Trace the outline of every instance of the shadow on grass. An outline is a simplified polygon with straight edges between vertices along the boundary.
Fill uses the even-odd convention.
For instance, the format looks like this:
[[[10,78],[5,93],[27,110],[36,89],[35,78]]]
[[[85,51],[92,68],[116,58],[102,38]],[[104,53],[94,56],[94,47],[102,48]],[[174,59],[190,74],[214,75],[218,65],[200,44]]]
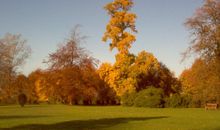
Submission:
[[[49,117],[47,116],[0,116],[0,122],[2,120],[15,119],[19,119],[26,118],[24,119],[31,118],[36,118]]]
[[[141,117],[115,118],[111,118],[92,120],[76,120],[64,122],[59,123],[55,124],[30,124],[26,125],[18,126],[11,128],[4,128],[0,129],[1,130],[91,130],[102,129],[114,126],[120,124],[129,123],[127,122],[134,121],[143,121],[156,119],[167,118],[169,117],[163,116],[159,116],[157,117]]]

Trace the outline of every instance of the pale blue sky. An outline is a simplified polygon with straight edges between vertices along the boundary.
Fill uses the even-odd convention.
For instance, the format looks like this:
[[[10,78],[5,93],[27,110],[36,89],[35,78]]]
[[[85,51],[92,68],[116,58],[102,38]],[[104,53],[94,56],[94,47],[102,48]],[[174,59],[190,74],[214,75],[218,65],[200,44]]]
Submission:
[[[25,75],[38,68],[45,68],[45,65],[42,63],[43,59],[47,59],[48,54],[55,51],[58,44],[64,41],[69,35],[72,28],[78,24],[82,25],[81,31],[83,35],[89,36],[83,46],[90,51],[92,56],[98,59],[102,62],[114,62],[114,57],[115,51],[111,52],[109,50],[108,44],[101,41],[107,23],[109,19],[109,17],[103,7],[107,3],[112,0],[0,0],[0,37],[3,37],[5,33],[18,33],[22,34],[23,38],[27,39],[28,43],[31,47],[33,52],[31,57],[27,61],[25,65],[22,69]],[[184,51],[187,47],[189,42],[189,32],[183,25],[186,19],[187,18],[192,16],[196,8],[202,5],[203,0],[134,0],[135,4],[132,10],[138,16],[136,24],[138,32],[137,36],[137,40],[130,51],[136,54],[142,50],[145,50],[152,53],[172,71],[176,73],[177,77],[190,63],[188,62],[180,63],[181,57],[180,53]]]

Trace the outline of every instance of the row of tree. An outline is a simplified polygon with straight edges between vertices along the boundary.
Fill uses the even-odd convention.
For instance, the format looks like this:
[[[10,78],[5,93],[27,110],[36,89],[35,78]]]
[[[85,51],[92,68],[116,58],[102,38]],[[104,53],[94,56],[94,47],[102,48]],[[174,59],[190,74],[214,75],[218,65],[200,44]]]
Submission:
[[[2,103],[15,103],[19,95],[24,94],[28,97],[28,103],[37,103],[46,101],[50,103],[78,104],[101,104],[116,104],[115,92],[102,80],[99,77],[96,71],[97,60],[92,57],[88,55],[87,51],[83,48],[79,46],[84,38],[79,35],[76,28],[71,35],[71,37],[62,44],[59,45],[57,50],[54,53],[50,54],[48,60],[43,61],[48,64],[48,68],[45,70],[41,70],[39,69],[33,72],[26,77],[25,75],[17,73],[16,68],[19,64],[18,64],[13,61],[19,61],[23,63],[27,57],[29,53],[29,48],[23,45],[23,41],[21,41],[20,36],[8,34],[1,40],[2,45],[9,46],[11,50],[2,51],[0,56],[4,56],[3,54],[14,52],[14,46],[19,49],[18,53],[5,56],[5,58],[1,58],[2,68],[1,67],[2,72],[0,90],[1,94],[0,99]],[[13,41],[9,39],[8,41],[4,40],[9,38],[7,37],[12,37],[17,38],[13,40]],[[7,59],[12,57],[11,62],[7,63],[6,62],[11,60]],[[6,69],[7,67],[11,69],[10,72]],[[17,57],[19,53],[22,56]],[[6,78],[6,74],[10,76]],[[22,45],[22,48],[18,48]]]
[[[200,107],[207,101],[220,102],[220,9],[220,2],[217,0],[206,0],[204,4],[193,17],[187,20],[186,25],[192,32],[192,43],[189,48],[184,54],[184,59],[190,55],[195,54],[197,58],[191,68],[184,70],[178,80],[174,75],[163,63],[159,62],[153,54],[146,51],[142,51],[136,55],[129,52],[129,50],[136,39],[135,34],[137,32],[135,25],[136,15],[129,10],[134,4],[132,0],[116,0],[106,5],[105,8],[110,16],[110,20],[107,26],[103,38],[104,42],[110,41],[110,50],[117,49],[118,53],[115,56],[115,63],[103,63],[97,68],[98,62],[95,58],[91,57],[86,49],[79,46],[86,39],[77,30],[78,27],[75,28],[69,39],[60,44],[55,52],[49,54],[49,58],[43,62],[49,66],[44,70],[37,69],[27,76],[20,74],[17,70],[25,61],[29,56],[31,51],[30,47],[26,45],[26,41],[21,38],[21,35],[6,34],[0,41],[0,103],[15,103],[18,95],[27,95],[27,103],[38,103],[42,102],[70,104],[83,104],[87,105],[96,104],[104,105],[109,104],[117,104],[121,103],[124,105],[133,106],[162,107],[176,107],[180,106],[185,107]]]
[[[143,93],[143,90],[150,88],[149,86],[161,89],[163,94],[163,101],[167,101],[172,106],[178,106],[173,104],[179,104],[179,106],[193,106],[199,107],[204,105],[207,102],[216,102],[220,103],[220,1],[216,0],[206,0],[203,6],[197,10],[194,16],[188,19],[185,24],[191,31],[192,40],[189,48],[183,54],[183,59],[195,54],[197,58],[191,68],[184,70],[178,81],[166,67],[166,66],[159,62],[152,54],[145,51],[140,52],[137,56],[129,52],[129,50],[136,39],[134,33],[136,33],[135,23],[136,15],[129,11],[134,4],[132,0],[116,0],[104,6],[110,16],[110,20],[106,27],[106,31],[103,37],[103,41],[110,41],[110,50],[116,48],[118,52],[115,57],[116,60],[114,64],[103,63],[99,69],[99,76],[114,89],[118,96],[127,95],[125,99],[134,98],[135,93]],[[145,97],[149,97],[149,95],[145,95]],[[129,100],[133,102],[137,100]],[[154,95],[156,94],[150,93]]]

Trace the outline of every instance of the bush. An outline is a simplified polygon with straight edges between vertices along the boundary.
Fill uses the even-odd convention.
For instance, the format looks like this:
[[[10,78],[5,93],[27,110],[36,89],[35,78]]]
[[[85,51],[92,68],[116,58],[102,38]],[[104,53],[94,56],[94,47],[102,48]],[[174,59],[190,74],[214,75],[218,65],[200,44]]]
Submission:
[[[144,107],[159,108],[163,107],[164,104],[163,99],[163,90],[159,88],[149,87],[147,88],[149,89],[145,89],[141,91],[137,94],[137,96],[134,101],[134,105],[137,107]]]
[[[174,94],[172,95],[166,99],[166,105],[164,106],[169,107],[175,108],[178,107],[182,107],[182,97],[178,94]]]
[[[22,108],[27,102],[27,96],[26,95],[22,93],[23,94],[19,94],[18,97],[18,102]]]
[[[166,99],[166,107],[170,107],[175,108],[182,107],[186,108],[191,107],[192,102],[192,98],[191,97],[186,95],[175,94],[171,96]]]
[[[202,101],[198,99],[192,99],[189,105],[189,107],[195,108],[199,108],[202,107]]]
[[[187,95],[182,95],[182,107],[188,108],[188,106],[189,108],[192,101],[192,97],[191,97]]]
[[[121,104],[124,106],[133,106],[134,105],[134,101],[137,95],[137,93],[135,92],[131,92],[133,93],[125,93],[121,98]]]

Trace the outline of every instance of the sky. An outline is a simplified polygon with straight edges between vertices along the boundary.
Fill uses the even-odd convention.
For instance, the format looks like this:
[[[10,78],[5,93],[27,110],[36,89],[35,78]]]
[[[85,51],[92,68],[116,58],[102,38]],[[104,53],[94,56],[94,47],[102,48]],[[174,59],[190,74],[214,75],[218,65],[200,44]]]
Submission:
[[[0,0],[0,38],[4,37],[5,33],[21,34],[23,38],[27,40],[27,44],[32,48],[32,54],[29,59],[26,60],[26,64],[21,69],[22,72],[27,75],[38,68],[46,69],[47,65],[42,62],[48,58],[48,54],[55,52],[58,44],[63,43],[70,35],[70,33],[74,26],[80,24],[81,26],[80,30],[81,34],[87,36],[86,42],[81,45],[81,46],[86,48],[92,56],[96,58],[101,62],[107,62],[114,63],[115,59],[116,50],[111,52],[107,43],[102,42],[102,37],[109,19],[110,18],[107,13],[103,8],[104,5],[112,1],[113,0]],[[203,4],[203,0],[134,0],[134,5],[131,11],[137,14],[136,27],[138,31],[136,35],[136,41],[132,47],[131,52],[135,54],[143,50],[153,53],[155,57],[169,68],[176,76],[180,75],[183,70],[190,66],[192,61],[189,60],[182,63],[180,62],[182,57],[180,53],[184,52],[189,45],[190,39],[190,32],[184,25],[185,20],[192,16],[197,8]]]

